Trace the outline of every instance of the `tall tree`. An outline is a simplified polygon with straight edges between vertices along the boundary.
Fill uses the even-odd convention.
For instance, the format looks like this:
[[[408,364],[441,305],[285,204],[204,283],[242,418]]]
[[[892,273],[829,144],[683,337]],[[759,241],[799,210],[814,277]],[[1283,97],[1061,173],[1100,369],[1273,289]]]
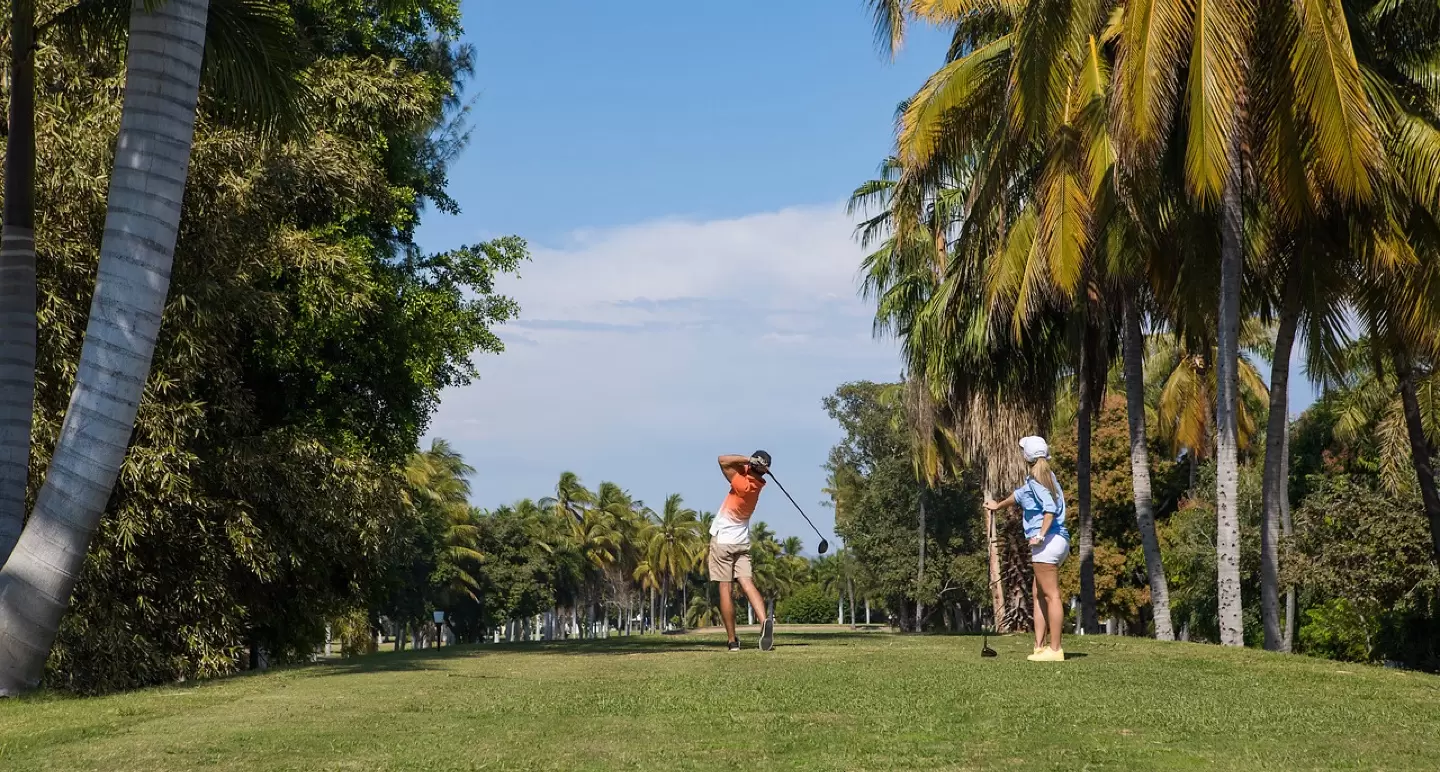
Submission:
[[[34,232],[34,185],[35,165],[34,49],[35,0],[15,0],[10,17],[9,102],[5,160],[3,226],[0,232],[0,566],[4,565],[21,534],[24,523],[35,384],[36,314],[36,274]]]
[[[673,583],[683,581],[697,561],[702,543],[695,511],[685,508],[680,494],[672,494],[667,497],[665,504],[649,534],[649,542],[646,550],[649,564],[658,574],[661,580],[662,624],[667,617],[670,589]]]
[[[208,0],[172,0],[150,11],[143,0],[132,4],[125,98],[98,278],[75,390],[56,451],[29,522],[0,574],[0,695],[16,694],[36,687],[93,534],[119,473],[147,377],[168,286],[194,130]]]
[[[53,11],[41,26],[36,27],[36,0],[17,0],[11,16],[10,94],[4,177],[5,200],[0,248],[0,566],[6,561],[23,525],[35,396],[37,331],[36,306],[35,174],[36,152],[35,54],[43,33],[65,40],[71,48],[92,48],[97,40],[123,41],[132,4],[127,0],[82,0]],[[303,122],[301,103],[306,93],[298,75],[304,64],[288,10],[272,0],[214,0],[205,25],[206,56],[201,78],[214,105],[213,116],[263,131],[293,128]]]

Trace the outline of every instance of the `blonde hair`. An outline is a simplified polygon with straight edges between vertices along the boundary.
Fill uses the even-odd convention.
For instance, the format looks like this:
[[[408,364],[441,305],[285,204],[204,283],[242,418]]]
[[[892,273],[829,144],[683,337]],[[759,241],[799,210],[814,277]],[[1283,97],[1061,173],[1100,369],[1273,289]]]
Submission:
[[[1050,468],[1048,459],[1041,457],[1031,463],[1029,472],[1030,476],[1047,489],[1054,496],[1059,496],[1058,479]]]

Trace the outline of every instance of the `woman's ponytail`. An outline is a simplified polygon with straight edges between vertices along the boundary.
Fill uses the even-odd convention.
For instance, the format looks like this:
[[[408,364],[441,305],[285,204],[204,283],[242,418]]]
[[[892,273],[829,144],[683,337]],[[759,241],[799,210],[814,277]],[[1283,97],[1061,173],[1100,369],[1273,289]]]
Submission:
[[[1043,457],[1035,459],[1030,468],[1030,476],[1050,491],[1051,495],[1058,498],[1060,494],[1059,491],[1058,480],[1051,469],[1047,459]]]

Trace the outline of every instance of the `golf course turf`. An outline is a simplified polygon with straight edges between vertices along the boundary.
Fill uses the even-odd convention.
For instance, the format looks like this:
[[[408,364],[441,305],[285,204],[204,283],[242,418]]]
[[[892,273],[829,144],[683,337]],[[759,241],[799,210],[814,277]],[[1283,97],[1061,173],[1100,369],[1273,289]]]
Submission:
[[[372,656],[261,674],[90,699],[44,695],[0,702],[0,769],[8,770],[469,770],[473,769],[822,770],[977,769],[1440,770],[1440,676],[1245,650],[1111,637],[1066,638],[1070,662],[1028,663],[1029,636],[991,638],[999,658],[981,659],[979,638],[780,630],[772,654],[754,650],[755,633],[742,636],[746,649],[731,655],[718,635],[649,636],[590,642],[463,647]]]

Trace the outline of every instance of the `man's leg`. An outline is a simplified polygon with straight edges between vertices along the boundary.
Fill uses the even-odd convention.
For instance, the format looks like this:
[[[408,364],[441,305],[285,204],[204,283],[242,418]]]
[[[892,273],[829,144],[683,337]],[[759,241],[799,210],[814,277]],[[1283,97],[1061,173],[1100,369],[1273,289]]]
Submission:
[[[723,624],[727,633],[727,641],[737,640],[734,616],[734,604],[732,596],[732,583],[728,581],[719,581],[720,608]]]
[[[747,576],[738,577],[738,581],[749,602],[751,607],[758,616],[758,623],[763,624],[767,617],[765,602],[754,583],[751,577]]]

